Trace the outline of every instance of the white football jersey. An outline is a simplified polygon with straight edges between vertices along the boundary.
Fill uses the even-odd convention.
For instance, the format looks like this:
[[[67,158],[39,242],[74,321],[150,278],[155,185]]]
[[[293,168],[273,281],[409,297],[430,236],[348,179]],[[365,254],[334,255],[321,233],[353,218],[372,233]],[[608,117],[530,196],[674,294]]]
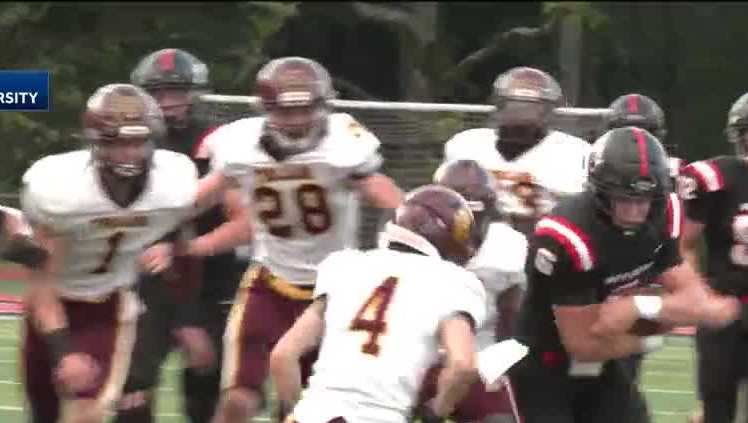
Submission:
[[[294,412],[295,420],[307,423],[326,423],[330,418],[341,416],[350,422],[364,421],[403,422],[414,403],[425,372],[437,361],[439,344],[438,329],[441,322],[458,312],[467,312],[479,326],[484,321],[486,296],[482,283],[470,272],[441,258],[382,249],[365,251],[347,250],[333,253],[319,265],[319,276],[314,293],[315,297],[326,295],[327,299],[324,320],[324,335],[309,384]]]
[[[550,130],[547,136],[536,145],[513,160],[506,160],[496,148],[497,137],[496,130],[489,128],[480,128],[463,131],[455,135],[444,146],[445,161],[464,159],[474,160],[494,175],[499,185],[498,200],[506,213],[527,218],[538,218],[550,211],[560,197],[583,191],[587,177],[587,159],[592,146],[580,138],[561,132]]]
[[[336,113],[330,115],[327,133],[318,146],[311,150],[276,162],[260,145],[265,117],[247,118],[223,126],[211,134],[206,141],[213,149],[213,169],[243,169],[246,176],[241,179],[242,188],[251,196],[257,229],[254,242],[255,258],[288,282],[299,285],[313,285],[316,278],[316,266],[331,252],[346,248],[356,248],[359,213],[358,194],[350,183],[351,176],[367,174],[379,168],[382,159],[378,151],[380,141],[348,114]]]
[[[47,226],[64,240],[65,254],[59,271],[57,284],[62,296],[72,299],[90,300],[106,295],[120,288],[130,286],[136,282],[138,271],[138,255],[148,246],[176,228],[193,213],[197,190],[197,170],[191,160],[185,155],[164,150],[156,150],[143,193],[128,208],[121,208],[109,198],[101,184],[89,149],[44,157],[36,162],[26,172],[23,178],[24,186],[21,199],[24,212],[30,221]]]
[[[526,277],[524,267],[527,254],[528,242],[526,236],[505,223],[490,223],[486,236],[477,253],[466,265],[466,269],[474,273],[482,282],[487,293],[486,316],[484,324],[477,329],[477,341],[480,349],[485,348],[495,343],[495,327],[500,317],[496,305],[496,298],[504,291],[516,285],[524,288],[526,284]]]

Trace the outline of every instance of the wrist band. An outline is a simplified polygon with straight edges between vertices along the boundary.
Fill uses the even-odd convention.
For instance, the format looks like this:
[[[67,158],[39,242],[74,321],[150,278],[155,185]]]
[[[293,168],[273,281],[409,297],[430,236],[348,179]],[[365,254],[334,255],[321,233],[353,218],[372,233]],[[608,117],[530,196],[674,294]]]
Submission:
[[[71,338],[68,327],[60,328],[47,333],[43,333],[42,337],[47,347],[53,367],[57,367],[62,358],[69,354],[73,351]]]
[[[650,296],[638,295],[633,297],[635,306],[641,318],[649,320],[658,320],[663,304],[662,298],[659,296]]]

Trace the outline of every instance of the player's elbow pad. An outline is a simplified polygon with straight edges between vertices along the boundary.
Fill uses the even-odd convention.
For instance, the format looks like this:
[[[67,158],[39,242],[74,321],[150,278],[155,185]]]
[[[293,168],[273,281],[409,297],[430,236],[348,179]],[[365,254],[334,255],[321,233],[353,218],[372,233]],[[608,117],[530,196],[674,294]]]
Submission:
[[[42,267],[47,260],[48,256],[48,252],[31,238],[24,235],[15,235],[8,243],[5,250],[2,254],[2,258],[9,261],[24,265],[32,269],[36,269]]]

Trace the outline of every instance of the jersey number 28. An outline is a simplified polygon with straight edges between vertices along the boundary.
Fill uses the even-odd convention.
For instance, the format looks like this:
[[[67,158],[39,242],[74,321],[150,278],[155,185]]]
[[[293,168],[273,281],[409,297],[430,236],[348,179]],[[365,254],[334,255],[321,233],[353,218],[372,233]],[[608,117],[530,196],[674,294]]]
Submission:
[[[301,214],[302,225],[307,233],[314,235],[322,233],[330,228],[332,221],[326,198],[326,192],[320,185],[306,183],[299,186],[295,191],[295,202]],[[278,237],[287,238],[293,236],[291,224],[282,222],[284,215],[285,206],[280,191],[267,186],[260,186],[254,190],[254,198],[259,210],[258,216],[267,227],[271,234]]]
[[[380,336],[387,331],[386,313],[391,301],[398,283],[398,278],[394,277],[389,277],[375,289],[353,318],[349,327],[350,331],[363,331],[369,334],[367,341],[363,344],[361,349],[363,353],[375,356],[379,355],[380,347],[378,341]]]

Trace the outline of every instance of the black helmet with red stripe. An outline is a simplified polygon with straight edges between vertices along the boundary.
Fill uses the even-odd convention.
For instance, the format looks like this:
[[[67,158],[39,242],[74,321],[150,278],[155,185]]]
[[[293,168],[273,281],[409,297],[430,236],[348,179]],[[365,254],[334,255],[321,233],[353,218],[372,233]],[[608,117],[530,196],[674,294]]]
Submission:
[[[610,214],[612,197],[647,198],[662,204],[672,189],[667,160],[667,155],[661,143],[649,132],[641,128],[629,126],[610,130],[601,136],[593,145],[588,164],[589,173],[588,178],[589,187],[596,195],[603,211]]]
[[[188,126],[191,107],[197,96],[210,91],[209,71],[207,65],[188,52],[179,49],[167,48],[150,53],[141,59],[131,73],[130,78],[132,84],[144,89],[155,98],[162,110],[169,130],[179,130],[184,129]]]
[[[608,123],[608,128],[610,129],[628,126],[633,126],[645,129],[657,137],[664,144],[667,133],[665,116],[663,110],[654,100],[647,96],[634,93],[620,96],[613,101],[609,107],[611,111]]]

